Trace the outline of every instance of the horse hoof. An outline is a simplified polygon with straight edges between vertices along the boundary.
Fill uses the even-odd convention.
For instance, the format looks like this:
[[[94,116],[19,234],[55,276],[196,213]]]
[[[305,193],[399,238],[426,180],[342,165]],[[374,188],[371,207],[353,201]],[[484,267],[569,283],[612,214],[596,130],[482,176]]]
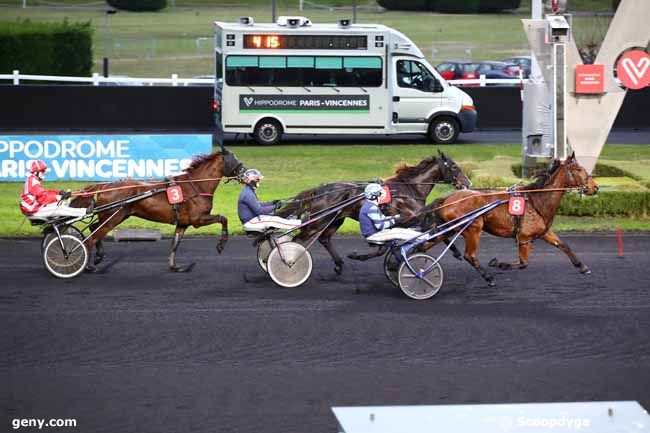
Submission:
[[[463,261],[463,257],[461,253],[459,252],[455,252],[454,254],[453,252],[453,257],[460,261]]]
[[[492,281],[488,281],[488,287],[492,288],[496,287],[497,284],[496,283],[494,280],[490,280]]]
[[[89,264],[88,264],[85,269],[85,272],[88,273],[93,273],[97,272],[97,267],[93,265]]]
[[[170,271],[177,273],[184,273],[191,272],[194,267],[197,263],[192,263],[189,265],[184,267],[180,266],[174,266],[170,267]]]
[[[104,260],[105,256],[106,255],[97,255],[99,256],[95,256],[94,261],[94,265],[98,265]]]
[[[343,270],[343,264],[339,264],[341,265],[335,265],[335,266],[334,270],[337,275],[341,275]]]
[[[591,274],[591,269],[586,266],[585,266],[581,268],[580,271],[581,274],[587,275]]]
[[[497,267],[499,264],[498,260],[496,258],[492,258],[489,262],[488,265],[491,267]]]

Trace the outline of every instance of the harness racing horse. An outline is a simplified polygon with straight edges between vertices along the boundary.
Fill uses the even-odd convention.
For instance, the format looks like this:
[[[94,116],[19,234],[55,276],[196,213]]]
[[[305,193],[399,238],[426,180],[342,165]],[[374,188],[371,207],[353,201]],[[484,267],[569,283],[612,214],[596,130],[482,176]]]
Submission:
[[[557,235],[550,230],[562,198],[569,189],[576,189],[587,196],[597,194],[598,187],[593,179],[576,160],[573,154],[563,162],[555,159],[549,169],[537,176],[536,181],[526,186],[518,188],[513,193],[523,196],[526,203],[523,216],[518,217],[510,214],[507,206],[502,205],[475,220],[462,234],[466,243],[464,257],[493,288],[496,284],[493,276],[480,265],[477,255],[482,230],[498,237],[515,237],[518,246],[519,262],[513,264],[501,262],[494,258],[488,264],[503,270],[522,269],[527,267],[533,241],[539,238],[564,252],[579,271],[584,274],[590,273],[589,269]],[[497,200],[502,199],[508,200],[510,193],[506,192],[466,190],[455,192],[428,206],[436,210],[437,219],[446,222],[459,218],[472,211]],[[427,250],[437,242],[423,245]]]
[[[402,214],[406,219],[412,218],[425,207],[427,197],[437,183],[449,183],[460,189],[470,187],[471,183],[454,160],[438,150],[438,157],[432,156],[424,159],[418,164],[413,166],[402,163],[396,170],[394,175],[384,181],[383,184],[389,187],[392,198],[388,214]],[[335,206],[363,193],[365,186],[370,182],[337,182],[326,184],[301,192],[276,213],[280,216],[299,215],[303,213],[313,214]],[[295,239],[299,242],[305,242],[317,235],[319,241],[326,249],[334,261],[336,274],[341,274],[344,262],[333,246],[332,237],[348,217],[357,220],[363,201],[357,201],[333,216],[311,224],[302,229]]]
[[[157,188],[159,192],[148,198],[130,203],[113,211],[100,212],[97,219],[89,228],[94,232],[85,243],[90,253],[96,245],[95,265],[99,264],[105,256],[101,240],[114,228],[129,217],[134,216],[160,223],[172,224],[176,226],[169,257],[169,269],[175,272],[188,272],[193,268],[194,263],[184,267],[176,266],[176,252],[186,230],[190,225],[196,228],[217,223],[221,224],[222,232],[216,246],[218,253],[222,252],[228,239],[228,222],[225,216],[211,214],[214,193],[222,178],[237,177],[245,171],[245,167],[234,154],[222,146],[220,152],[195,157],[182,174],[168,178],[164,181],[142,181],[127,179],[109,183],[90,185],[83,190],[82,194],[73,201],[73,206],[80,207],[87,206],[92,199],[86,192],[96,196],[95,203],[99,206],[125,199]],[[170,204],[165,193],[167,186],[180,185],[184,200],[176,206]],[[94,270],[94,266],[89,266],[88,271]]]

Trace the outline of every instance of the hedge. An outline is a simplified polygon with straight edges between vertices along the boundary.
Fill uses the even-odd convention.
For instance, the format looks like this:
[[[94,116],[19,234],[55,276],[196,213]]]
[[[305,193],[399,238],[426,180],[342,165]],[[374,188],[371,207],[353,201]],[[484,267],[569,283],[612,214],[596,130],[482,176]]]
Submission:
[[[592,173],[593,176],[598,177],[628,177],[637,180],[641,180],[638,176],[630,172],[617,167],[605,164],[597,163]],[[515,163],[517,164],[512,164],[511,169],[514,175],[521,178],[522,169],[521,163]],[[538,163],[533,171],[539,170],[543,170],[548,167],[548,163]]]
[[[592,216],[596,217],[611,216],[640,217],[646,217],[650,216],[650,192],[603,191],[594,196],[588,197],[582,197],[576,193],[566,194],[563,199],[557,214],[569,216]]]
[[[488,12],[497,12],[510,9],[516,9],[520,7],[521,0],[377,0],[378,4],[383,7],[390,10],[409,10],[432,11],[447,13],[465,13]]]
[[[90,23],[68,23],[66,19],[61,23],[33,23],[27,20],[20,22],[0,22],[0,73],[11,73],[14,69],[26,74],[51,75],[90,76],[93,64],[92,49],[92,29]]]
[[[167,5],[167,0],[107,0],[107,3],[111,6],[116,9],[132,11],[156,11],[164,9]]]

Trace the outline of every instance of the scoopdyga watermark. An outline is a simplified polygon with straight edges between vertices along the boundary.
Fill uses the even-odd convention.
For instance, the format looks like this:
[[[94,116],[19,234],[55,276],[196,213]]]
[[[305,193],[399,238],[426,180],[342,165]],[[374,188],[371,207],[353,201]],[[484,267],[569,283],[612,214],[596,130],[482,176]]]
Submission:
[[[587,418],[579,418],[561,415],[557,417],[540,417],[518,416],[507,416],[491,417],[486,420],[490,423],[496,422],[501,430],[505,432],[513,430],[529,428],[534,429],[542,429],[546,431],[553,429],[560,430],[579,430],[591,427],[591,421]]]

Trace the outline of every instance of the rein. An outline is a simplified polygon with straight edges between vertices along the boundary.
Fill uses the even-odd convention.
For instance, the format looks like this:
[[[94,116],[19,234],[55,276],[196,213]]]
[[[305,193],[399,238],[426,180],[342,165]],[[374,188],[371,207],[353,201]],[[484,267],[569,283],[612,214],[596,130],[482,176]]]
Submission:
[[[584,186],[580,187],[553,188],[543,189],[521,190],[513,190],[501,192],[486,193],[482,193],[481,196],[493,196],[502,195],[506,194],[511,195],[515,193],[537,193],[548,192],[561,191],[565,192],[574,190],[579,191],[583,190]],[[423,211],[416,214],[412,217],[415,217],[429,213],[460,203],[467,200],[476,198],[476,195],[471,195],[466,197],[447,203],[441,205],[434,208]]]
[[[96,194],[128,189],[169,185],[172,181],[166,181],[162,182],[148,182],[143,185],[130,185],[118,187],[101,189],[92,191],[87,191],[81,190],[70,194],[73,196],[89,197]],[[173,182],[177,184],[184,183],[204,182],[217,181],[225,179],[230,180],[239,178],[235,176],[236,177],[229,177],[207,178],[202,179],[180,180],[174,180]],[[212,196],[212,194],[206,193],[200,193],[199,195],[206,195]],[[103,183],[107,185],[111,183]]]

